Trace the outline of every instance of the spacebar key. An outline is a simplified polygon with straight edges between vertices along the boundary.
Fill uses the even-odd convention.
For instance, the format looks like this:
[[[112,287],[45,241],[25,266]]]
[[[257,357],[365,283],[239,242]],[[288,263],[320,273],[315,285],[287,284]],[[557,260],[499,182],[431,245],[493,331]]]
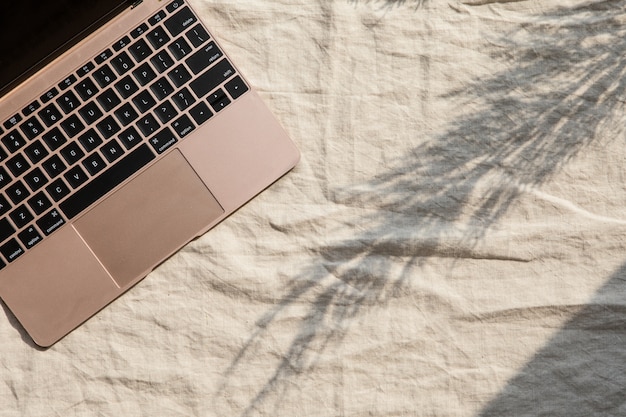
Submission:
[[[155,158],[154,154],[150,149],[147,144],[144,143],[117,163],[101,174],[69,198],[60,204],[60,208],[69,220],[73,218],[114,188],[139,170]]]

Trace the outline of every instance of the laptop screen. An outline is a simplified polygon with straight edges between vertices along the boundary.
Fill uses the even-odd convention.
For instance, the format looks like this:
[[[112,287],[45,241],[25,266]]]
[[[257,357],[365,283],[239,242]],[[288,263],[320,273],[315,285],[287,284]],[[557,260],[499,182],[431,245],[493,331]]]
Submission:
[[[99,0],[95,1],[75,0],[56,0],[52,1],[30,0],[4,1],[0,18],[0,96],[8,92],[8,90],[24,80],[78,42],[87,31],[99,27],[134,2],[127,0]]]

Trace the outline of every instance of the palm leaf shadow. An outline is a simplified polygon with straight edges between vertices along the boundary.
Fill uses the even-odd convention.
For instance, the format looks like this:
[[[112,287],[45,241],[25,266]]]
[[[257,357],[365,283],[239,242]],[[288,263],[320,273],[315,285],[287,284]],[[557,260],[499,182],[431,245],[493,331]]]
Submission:
[[[560,306],[553,314],[577,310],[573,316],[529,362],[509,381],[505,387],[480,413],[480,417],[521,416],[537,416],[542,415],[576,417],[584,417],[596,415],[624,416],[626,412],[626,308],[624,301],[626,294],[626,264],[623,264],[597,293],[593,300],[584,306]]]
[[[381,213],[352,220],[354,224],[368,225],[365,231],[356,233],[353,238],[315,249],[317,261],[292,279],[284,297],[258,321],[256,332],[250,336],[226,372],[220,393],[227,391],[230,378],[245,368],[246,360],[253,357],[258,342],[267,336],[270,327],[291,305],[308,304],[308,311],[302,319],[289,347],[261,389],[253,395],[241,414],[246,416],[287,392],[298,376],[315,367],[320,353],[342,341],[351,323],[369,306],[382,305],[403,292],[411,274],[391,272],[398,256],[407,259],[404,269],[408,271],[430,257],[463,258],[506,258],[506,254],[484,253],[480,248],[481,241],[518,199],[525,189],[544,185],[572,158],[585,149],[602,125],[613,117],[626,90],[623,53],[626,43],[620,16],[614,11],[622,8],[624,1],[608,1],[603,3],[536,16],[534,23],[519,27],[499,38],[488,40],[501,45],[491,58],[508,67],[489,78],[477,80],[466,88],[451,93],[443,98],[457,101],[466,111],[441,135],[415,149],[387,173],[362,186],[336,191],[333,203],[346,206],[375,207]],[[279,408],[280,400],[275,400],[274,407]],[[302,300],[314,298],[310,304]]]

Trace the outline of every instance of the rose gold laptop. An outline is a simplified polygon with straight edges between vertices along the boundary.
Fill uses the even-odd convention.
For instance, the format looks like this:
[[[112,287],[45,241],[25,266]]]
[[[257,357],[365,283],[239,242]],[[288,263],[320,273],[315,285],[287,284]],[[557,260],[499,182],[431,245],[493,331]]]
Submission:
[[[41,1],[25,0],[5,3],[0,19],[0,200],[0,296],[38,346],[50,346],[142,279],[156,266],[196,236],[200,236],[291,169],[300,158],[297,149],[187,1],[144,0],[133,3],[121,0],[82,1],[78,0]]]

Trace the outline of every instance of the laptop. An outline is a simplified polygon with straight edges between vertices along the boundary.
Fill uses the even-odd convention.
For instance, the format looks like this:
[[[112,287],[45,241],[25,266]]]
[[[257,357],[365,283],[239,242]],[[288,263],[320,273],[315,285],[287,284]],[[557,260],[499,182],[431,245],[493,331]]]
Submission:
[[[202,235],[293,168],[300,158],[297,148],[205,25],[188,0],[99,1],[65,0],[50,1],[23,0],[4,3],[0,23],[0,297],[36,344],[45,347],[52,345],[141,280],[157,266],[191,240]]]

